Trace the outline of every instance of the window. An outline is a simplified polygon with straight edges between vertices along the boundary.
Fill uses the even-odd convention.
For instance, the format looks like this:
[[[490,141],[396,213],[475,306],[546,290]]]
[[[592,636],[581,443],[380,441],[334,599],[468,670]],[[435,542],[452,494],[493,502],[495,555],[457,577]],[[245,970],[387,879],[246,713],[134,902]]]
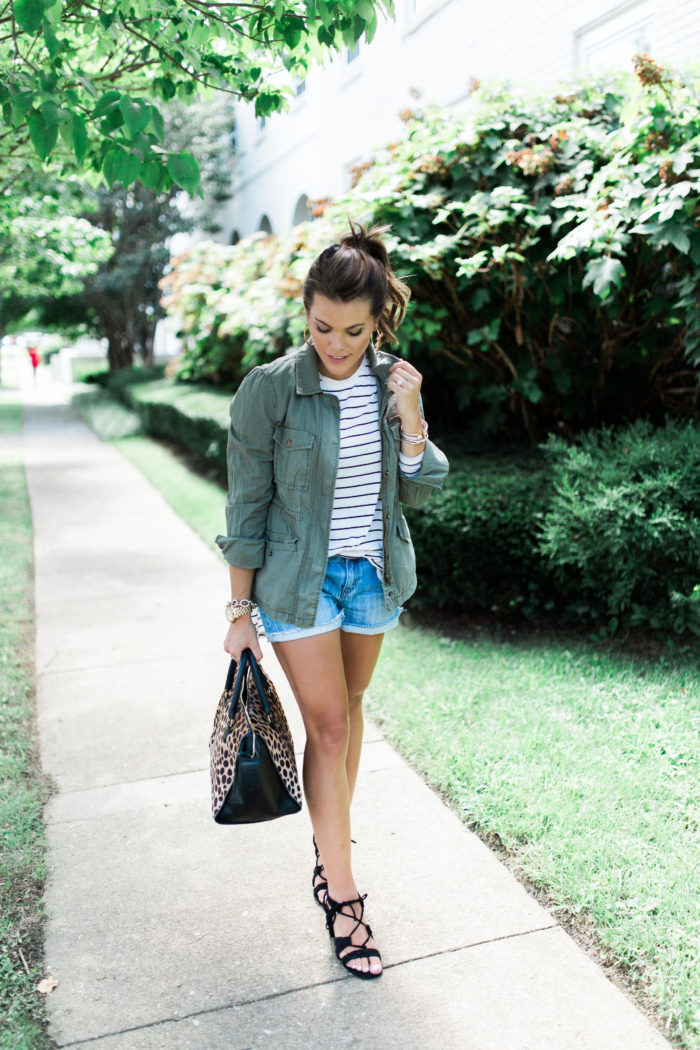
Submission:
[[[297,201],[294,212],[292,223],[296,225],[309,219],[310,215],[309,201],[306,194],[301,194]]]
[[[575,33],[575,68],[580,69],[595,69],[614,68],[630,71],[632,56],[639,52],[651,52],[653,48],[653,27],[655,12],[652,0],[639,0],[639,2],[619,6],[608,14],[582,27]]]
[[[351,63],[359,57],[360,51],[360,41],[358,40],[355,44],[353,48],[348,48],[346,53],[346,57],[347,65]]]
[[[265,213],[260,220],[258,228],[259,232],[263,232],[269,234],[273,232],[271,223],[269,218]]]

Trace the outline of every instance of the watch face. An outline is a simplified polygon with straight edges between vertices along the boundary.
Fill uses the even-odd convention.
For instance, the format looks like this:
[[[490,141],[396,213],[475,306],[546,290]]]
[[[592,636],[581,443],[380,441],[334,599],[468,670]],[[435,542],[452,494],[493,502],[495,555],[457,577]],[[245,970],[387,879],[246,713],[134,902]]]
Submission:
[[[225,611],[226,619],[230,622],[234,622],[235,618],[234,609],[230,606],[226,606]]]

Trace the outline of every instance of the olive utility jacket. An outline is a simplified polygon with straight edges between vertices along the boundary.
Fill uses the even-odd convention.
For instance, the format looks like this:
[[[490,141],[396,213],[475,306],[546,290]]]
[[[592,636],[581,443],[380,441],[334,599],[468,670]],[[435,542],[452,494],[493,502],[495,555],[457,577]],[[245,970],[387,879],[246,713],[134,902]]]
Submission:
[[[305,628],[313,626],[327,566],[330,528],[339,450],[339,402],[333,394],[321,390],[315,350],[307,344],[298,351],[252,370],[244,379],[231,402],[227,457],[229,486],[226,508],[227,536],[219,535],[216,541],[229,565],[255,570],[251,597],[269,617]],[[440,488],[448,472],[447,458],[428,440],[419,473],[409,478],[399,472],[400,422],[395,413],[395,397],[387,388],[390,368],[398,358],[370,347],[366,352],[368,362],[377,379],[382,453],[381,497],[384,521],[384,570],[382,583],[387,611],[391,613],[411,595],[416,587],[415,554],[399,501],[416,508],[424,504],[433,489]]]

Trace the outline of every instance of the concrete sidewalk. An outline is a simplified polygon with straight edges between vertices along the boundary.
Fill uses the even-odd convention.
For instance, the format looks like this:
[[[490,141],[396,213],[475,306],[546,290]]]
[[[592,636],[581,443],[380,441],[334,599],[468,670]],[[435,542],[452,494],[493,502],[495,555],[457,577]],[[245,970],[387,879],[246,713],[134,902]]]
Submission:
[[[349,1047],[383,1050],[657,1050],[670,1045],[480,842],[388,746],[375,726],[368,726],[353,820],[356,872],[387,970],[380,982],[367,983],[348,976],[335,958],[311,890],[312,852],[308,813],[259,826],[224,828],[214,825],[209,812],[207,739],[228,663],[222,649],[227,576],[224,566],[117,450],[100,442],[78,421],[59,391],[28,389],[23,442],[35,528],[38,708],[43,766],[59,789],[48,807],[47,970],[60,982],[49,1000],[52,1036],[61,1047],[90,1045],[101,1050],[330,1050]],[[280,687],[299,751],[304,737],[294,703],[269,649],[264,663]]]

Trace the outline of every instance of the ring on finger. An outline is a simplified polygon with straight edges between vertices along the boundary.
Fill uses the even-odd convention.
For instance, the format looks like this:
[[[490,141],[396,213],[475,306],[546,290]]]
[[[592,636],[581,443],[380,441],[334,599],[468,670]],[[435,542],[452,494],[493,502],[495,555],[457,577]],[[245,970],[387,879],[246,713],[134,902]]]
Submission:
[[[398,386],[403,387],[404,383],[404,381],[402,377],[398,377],[396,381],[396,382]]]

